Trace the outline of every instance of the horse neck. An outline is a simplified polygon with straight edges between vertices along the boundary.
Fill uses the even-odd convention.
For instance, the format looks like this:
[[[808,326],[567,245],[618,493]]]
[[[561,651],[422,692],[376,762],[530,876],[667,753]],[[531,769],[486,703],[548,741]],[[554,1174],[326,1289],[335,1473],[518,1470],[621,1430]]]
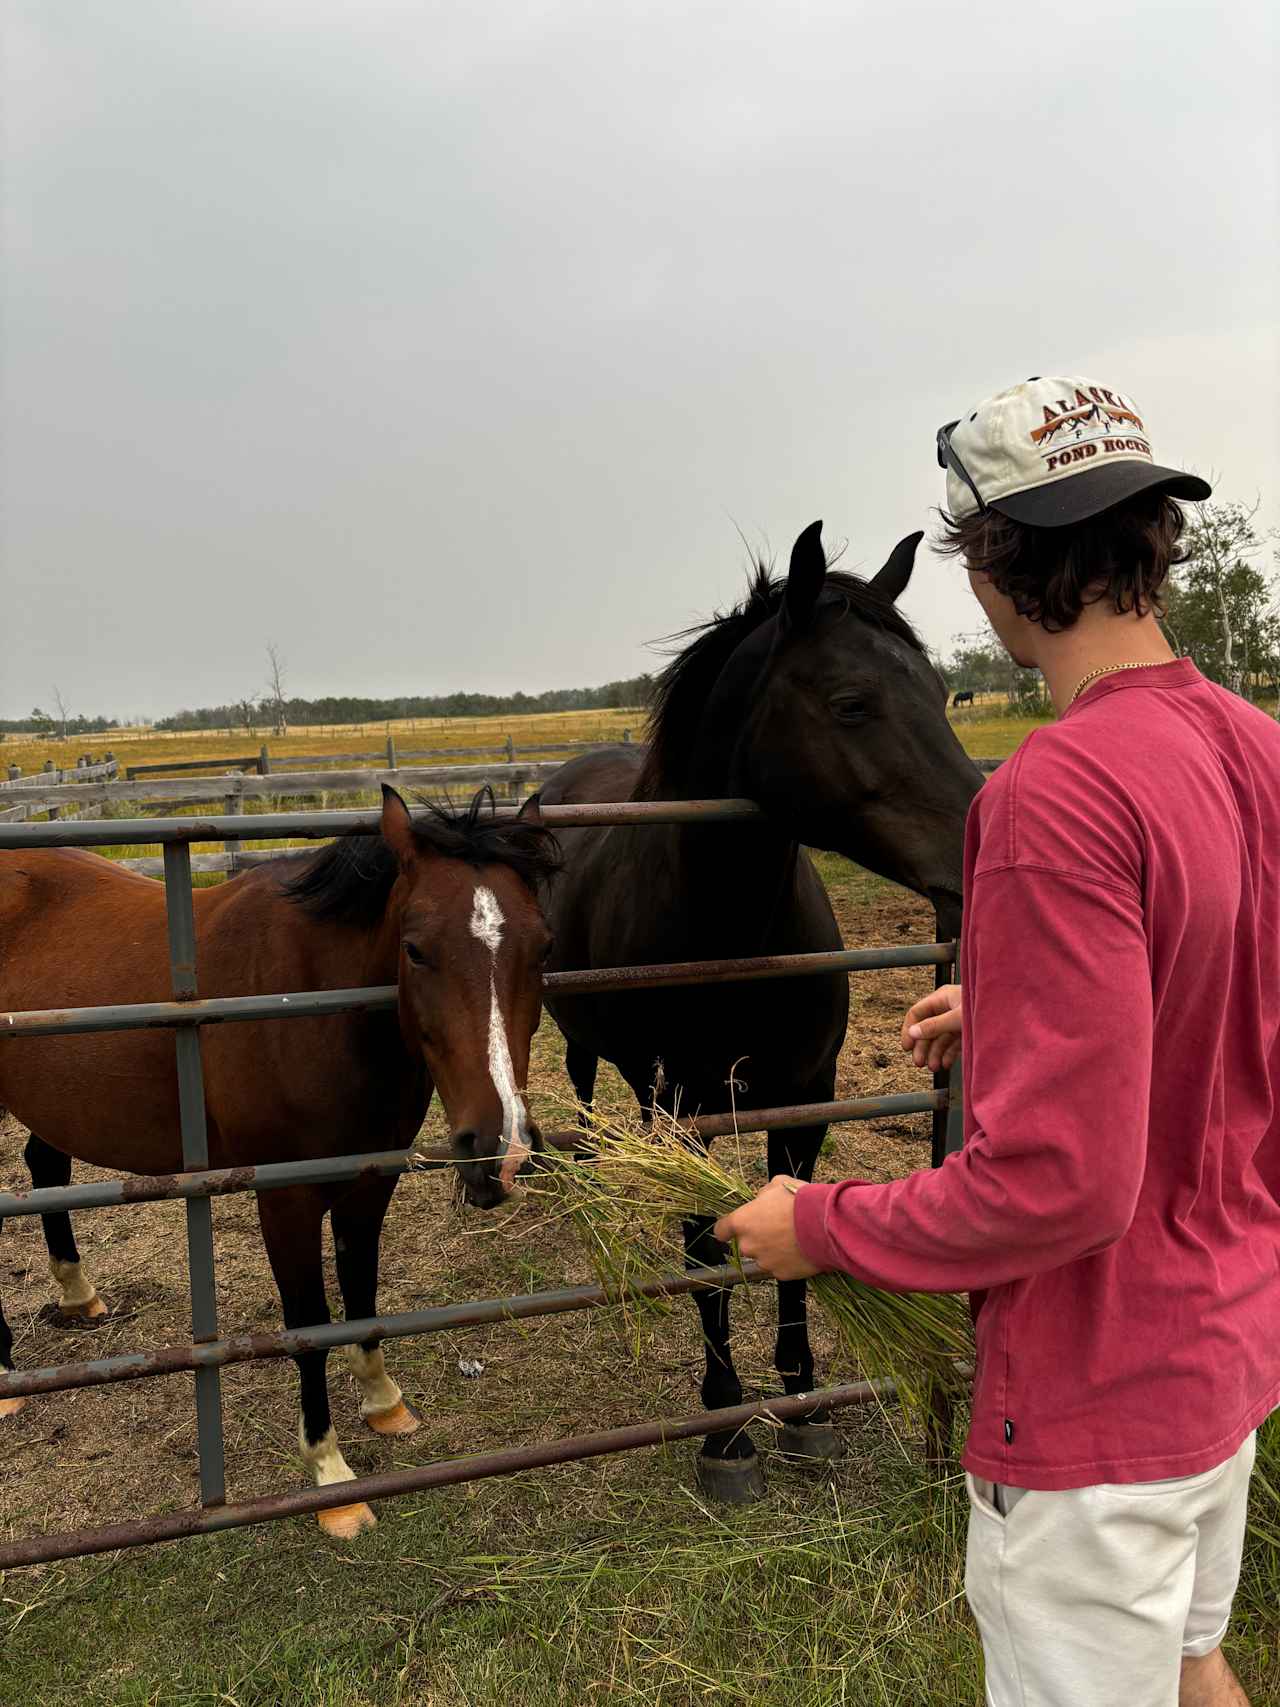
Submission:
[[[677,825],[670,828],[681,891],[688,896],[690,920],[701,949],[706,956],[733,956],[760,951],[797,904],[798,843],[776,823],[764,821],[714,825]],[[654,797],[671,799],[721,799],[731,794],[727,768],[705,761],[692,767],[684,783]]]
[[[311,917],[258,881],[195,893],[219,898],[212,905],[220,908],[228,924],[234,917],[238,931],[251,942],[289,944],[284,953],[294,966],[289,975],[307,979],[323,979],[327,987],[352,987],[397,983],[402,903],[394,888],[381,920],[371,926],[336,923]],[[291,927],[282,937],[277,930],[265,931],[263,909],[283,909],[283,917]]]

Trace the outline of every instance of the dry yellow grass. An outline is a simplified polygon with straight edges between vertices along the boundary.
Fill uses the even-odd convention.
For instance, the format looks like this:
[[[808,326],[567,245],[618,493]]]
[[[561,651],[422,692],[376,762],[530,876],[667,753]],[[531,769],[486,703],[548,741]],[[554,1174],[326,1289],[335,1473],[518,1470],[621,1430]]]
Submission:
[[[486,717],[414,719],[290,728],[284,737],[262,729],[251,735],[241,729],[229,736],[225,729],[171,733],[141,727],[61,740],[22,735],[0,737],[0,768],[16,764],[26,775],[50,760],[58,767],[73,767],[79,754],[90,751],[97,760],[109,749],[122,765],[209,758],[242,758],[255,753],[264,741],[271,754],[306,756],[354,752],[381,753],[389,733],[404,751],[481,746],[501,747],[509,737],[524,754],[536,750],[538,741],[621,740],[625,728],[640,740],[645,716],[639,707]]]

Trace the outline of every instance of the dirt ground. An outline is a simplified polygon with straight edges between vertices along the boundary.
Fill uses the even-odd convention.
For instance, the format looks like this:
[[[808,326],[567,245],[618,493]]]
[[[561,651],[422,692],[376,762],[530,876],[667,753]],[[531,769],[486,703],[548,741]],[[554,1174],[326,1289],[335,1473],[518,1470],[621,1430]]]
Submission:
[[[697,1408],[702,1359],[693,1309],[682,1301],[670,1314],[645,1324],[640,1361],[610,1313],[595,1312],[387,1343],[388,1366],[425,1420],[417,1435],[392,1442],[373,1437],[359,1422],[355,1388],[338,1357],[330,1360],[330,1386],[339,1438],[357,1475]],[[195,1503],[196,1461],[192,1377],[183,1375],[38,1397],[0,1425],[0,1535],[11,1538],[184,1507]],[[183,1206],[163,1203],[81,1214],[77,1229],[84,1266],[110,1306],[110,1318],[97,1329],[66,1329],[48,1318],[52,1293],[41,1230],[35,1217],[10,1220],[0,1234],[0,1287],[22,1369],[189,1340]],[[570,1232],[542,1222],[538,1206],[522,1193],[504,1210],[484,1216],[455,1205],[450,1175],[406,1177],[393,1200],[383,1241],[380,1310],[392,1312],[591,1280],[590,1266]],[[296,1380],[290,1362],[236,1365],[223,1373],[228,1495],[232,1500],[300,1485],[303,1475],[296,1451]],[[928,1080],[901,1055],[897,1040],[903,1009],[933,983],[931,968],[857,975],[837,1094],[841,1097],[928,1089]],[[249,1195],[214,1200],[219,1321],[222,1332],[274,1330],[280,1317]],[[928,1164],[929,1117],[913,1116],[834,1128],[821,1175],[889,1178]],[[934,927],[929,907],[900,890],[864,882],[833,885],[833,899],[848,946],[930,941]],[[777,1390],[770,1364],[774,1315],[770,1288],[742,1292],[735,1306],[735,1353],[748,1395]],[[547,1018],[535,1044],[531,1092],[567,1096],[558,1035]],[[0,1185],[10,1190],[29,1184],[20,1156],[26,1130],[7,1115],[0,1124]],[[602,1070],[601,1100],[623,1099],[622,1086]],[[468,1379],[458,1369],[461,1357],[483,1362],[483,1375]],[[76,1181],[111,1176],[77,1165]],[[330,1265],[330,1308],[341,1311]],[[814,1332],[821,1373],[824,1335]]]

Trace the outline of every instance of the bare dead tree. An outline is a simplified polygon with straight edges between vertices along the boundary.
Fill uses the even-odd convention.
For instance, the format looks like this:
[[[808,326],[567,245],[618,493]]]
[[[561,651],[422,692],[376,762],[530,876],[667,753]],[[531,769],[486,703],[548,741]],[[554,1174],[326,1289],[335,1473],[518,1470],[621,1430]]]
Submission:
[[[267,689],[267,698],[272,714],[274,732],[278,737],[287,734],[286,715],[286,695],[285,662],[275,642],[268,642],[266,649],[269,666]]]
[[[53,696],[61,728],[61,741],[67,741],[67,727],[69,716],[69,711],[59,687],[55,684],[53,688]]]

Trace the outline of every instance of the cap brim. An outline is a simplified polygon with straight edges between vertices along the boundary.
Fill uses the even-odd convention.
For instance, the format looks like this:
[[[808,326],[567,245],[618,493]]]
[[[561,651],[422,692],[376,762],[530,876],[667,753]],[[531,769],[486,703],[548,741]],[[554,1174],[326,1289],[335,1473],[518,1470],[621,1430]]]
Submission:
[[[1200,477],[1136,460],[1125,460],[1082,471],[990,502],[988,507],[1024,525],[1043,527],[1065,526],[1098,515],[1143,491],[1159,488],[1172,497],[1201,502],[1210,496],[1213,488]]]

